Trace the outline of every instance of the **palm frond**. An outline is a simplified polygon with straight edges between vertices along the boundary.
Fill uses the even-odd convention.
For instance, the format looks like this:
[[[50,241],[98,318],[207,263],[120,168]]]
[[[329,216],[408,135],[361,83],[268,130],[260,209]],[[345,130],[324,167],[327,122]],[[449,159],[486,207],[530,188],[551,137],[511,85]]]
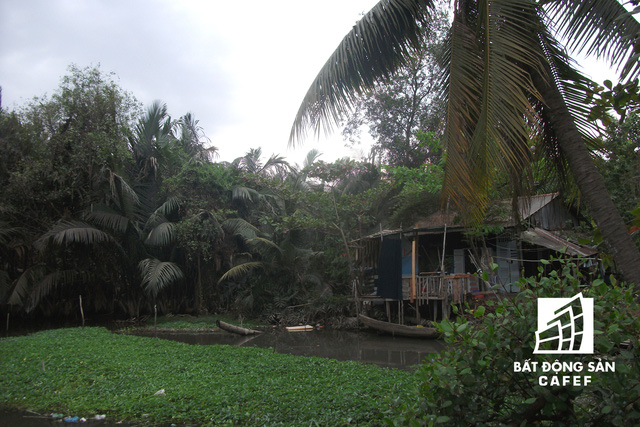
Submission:
[[[259,268],[264,268],[264,262],[255,261],[253,262],[247,262],[233,267],[223,274],[218,283],[228,280],[235,280],[242,277],[246,275],[253,270]]]
[[[249,239],[256,238],[260,232],[256,227],[244,220],[240,218],[231,218],[223,222],[222,226],[225,231],[230,234],[240,236],[245,239]]]
[[[609,63],[620,71],[620,77],[632,79],[637,77],[640,73],[640,24],[634,16],[633,12],[628,11],[620,1],[616,0],[552,0],[547,2],[552,21],[557,24],[563,37],[569,40],[569,46],[595,56],[605,58]]]
[[[515,185],[530,185],[529,165],[531,160],[529,145],[530,129],[528,124],[538,122],[537,112],[532,106],[532,99],[541,99],[530,78],[531,71],[541,72],[541,63],[544,59],[537,36],[539,30],[537,5],[527,0],[478,1],[478,19],[471,28],[466,17],[459,10],[454,18],[449,55],[448,110],[444,144],[447,158],[444,193],[446,199],[450,199],[473,220],[480,220],[489,203],[489,191],[498,172],[507,173]]]
[[[10,292],[6,300],[7,304],[15,306],[25,306],[32,288],[36,282],[37,282],[43,277],[45,270],[44,264],[37,264],[27,269],[17,278],[13,284],[9,284],[8,286],[13,286],[13,288]]]
[[[25,311],[30,312],[47,296],[55,289],[61,286],[70,286],[78,283],[79,282],[86,282],[89,276],[86,272],[82,272],[74,270],[59,270],[45,275],[32,289],[29,296],[29,301]]]
[[[11,281],[8,272],[4,271],[5,270],[0,270],[0,304],[4,304],[6,296],[9,293],[10,289]]]
[[[555,38],[547,31],[541,31],[539,37],[548,63],[552,70],[552,75],[547,78],[551,80],[558,86],[568,108],[578,128],[587,140],[594,139],[590,137],[598,133],[597,123],[588,119],[590,112],[590,105],[586,100],[590,97],[591,88],[595,83],[577,70],[575,61],[571,59]]]
[[[550,81],[558,87],[566,106],[582,136],[584,142],[595,158],[597,150],[604,149],[598,139],[593,136],[598,134],[597,123],[588,120],[589,112],[589,103],[585,102],[589,95],[588,90],[594,83],[576,70],[575,63],[571,60],[555,38],[544,30],[540,35],[540,41],[551,70],[551,76],[546,76],[546,80]],[[556,180],[558,187],[563,189],[563,193],[574,199],[579,195],[574,178],[571,174],[565,153],[560,149],[555,129],[550,125],[551,121],[550,113],[545,103],[541,102],[534,104],[542,120],[537,126],[539,131],[535,145],[536,150],[534,154],[541,168],[542,175]]]
[[[247,239],[247,243],[251,248],[259,253],[270,255],[275,253],[282,254],[282,249],[274,242],[268,239],[261,237],[256,237],[248,240]]]
[[[262,155],[262,151],[261,146],[257,148],[252,148],[242,157],[236,158],[233,162],[234,166],[239,169],[243,170],[250,173],[257,173],[262,167],[260,160]]]
[[[172,244],[175,240],[175,224],[171,222],[164,222],[155,226],[149,233],[144,243],[153,246],[168,246]]]
[[[179,210],[180,206],[180,202],[179,198],[175,197],[171,197],[163,203],[153,211],[145,221],[144,230],[149,232],[154,228],[160,224],[167,222],[169,217],[176,214]]]
[[[72,220],[64,220],[59,222],[55,225],[38,240],[38,245],[46,244],[51,241],[57,245],[61,245],[75,243],[90,245],[97,243],[114,242],[113,238],[110,234],[98,229],[92,225],[82,221]]]
[[[155,144],[162,145],[162,142],[158,140],[163,139],[170,130],[170,118],[168,114],[167,105],[156,99],[148,108],[143,117],[141,117],[135,129],[136,137],[134,147],[134,152],[141,158],[148,158],[152,156]]]
[[[323,130],[326,132],[339,123],[344,114],[350,110],[358,94],[368,89],[372,89],[377,81],[388,77],[406,57],[411,47],[418,47],[420,42],[421,25],[426,23],[426,18],[433,9],[433,0],[385,0],[378,3],[360,20],[346,36],[322,68],[308,90],[295,118],[290,135],[289,143],[294,144],[304,138],[307,130],[311,128],[318,134]]]
[[[180,208],[180,199],[174,196],[169,198],[156,209],[155,208],[154,214],[158,217],[168,217],[178,212]]]
[[[455,15],[448,43],[448,47],[444,60],[446,65],[444,74],[443,91],[442,95],[447,99],[447,109],[446,124],[443,144],[446,157],[446,164],[443,194],[458,194],[462,200],[471,200],[475,186],[471,178],[472,175],[470,165],[467,160],[470,155],[470,136],[474,131],[475,124],[479,116],[479,110],[482,88],[483,63],[481,54],[482,50],[475,36],[475,32],[466,22],[462,16]]]
[[[251,188],[242,186],[237,186],[232,189],[232,200],[237,201],[248,202],[252,202],[260,198],[260,194],[255,190]]]
[[[0,220],[0,244],[6,245],[7,244],[14,239],[26,234],[26,229],[21,227],[17,227],[13,226],[6,222]]]
[[[154,258],[147,258],[139,262],[139,269],[142,276],[142,280],[141,284],[145,291],[150,294],[155,298],[160,291],[166,287],[182,279],[184,276],[183,272],[177,264],[170,262],[164,262]]]
[[[127,217],[106,207],[100,206],[92,206],[91,211],[85,215],[85,219],[101,227],[120,233],[125,233],[131,223]]]
[[[267,171],[271,169],[281,167],[285,168],[289,168],[289,164],[284,157],[274,154],[272,154],[262,167],[258,169],[256,173],[261,173],[259,172]]]
[[[212,146],[208,148],[204,148],[204,144],[211,142],[204,133],[203,128],[199,125],[199,121],[195,119],[190,112],[181,117],[178,122],[180,136],[179,140],[184,152],[191,157],[190,161],[201,162],[210,162],[218,155],[218,151],[217,147]]]
[[[493,187],[492,183],[494,171],[504,171],[512,178],[511,182],[516,185],[529,185],[530,181],[525,174],[531,161],[529,142],[530,131],[527,124],[538,120],[536,111],[532,108],[531,99],[540,99],[540,95],[533,85],[530,75],[531,70],[540,70],[539,64],[544,58],[538,46],[537,34],[540,28],[536,25],[537,10],[535,4],[527,0],[499,0],[495,1],[478,2],[483,6],[480,16],[486,31],[483,49],[483,90],[480,113],[472,138],[469,162],[470,162],[473,182],[481,183],[482,187],[476,186],[472,205],[479,207],[477,219],[481,219],[488,202],[487,190]]]
[[[318,158],[323,154],[317,149],[311,149],[307,154],[303,162],[303,169],[311,168]]]
[[[136,192],[122,176],[110,170],[108,170],[109,176],[108,178],[111,192],[111,197],[114,201],[117,207],[123,211],[124,215],[132,218],[135,207],[140,206],[140,200]]]

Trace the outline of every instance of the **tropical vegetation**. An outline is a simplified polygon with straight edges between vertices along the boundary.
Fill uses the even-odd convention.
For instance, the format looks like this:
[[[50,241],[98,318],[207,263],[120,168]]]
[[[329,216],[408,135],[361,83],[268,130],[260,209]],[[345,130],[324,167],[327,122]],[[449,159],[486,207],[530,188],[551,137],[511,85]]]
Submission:
[[[391,403],[389,396],[402,397],[407,394],[406,382],[411,382],[411,374],[407,371],[384,369],[376,366],[314,357],[301,357],[276,353],[271,349],[224,346],[201,346],[156,339],[114,334],[103,328],[76,328],[44,331],[28,336],[1,339],[0,344],[0,407],[20,408],[47,415],[53,413],[65,418],[76,417],[90,419],[103,414],[111,424],[121,421],[142,425],[313,425],[381,425]]]
[[[545,276],[541,267],[539,276],[521,279],[522,290],[514,300],[489,301],[485,304],[470,307],[454,321],[444,321],[438,325],[450,345],[444,353],[430,355],[416,373],[419,386],[413,391],[419,398],[406,402],[395,422],[402,424],[427,425],[434,422],[456,425],[604,425],[619,426],[637,423],[640,418],[640,356],[637,350],[640,343],[638,314],[640,307],[632,289],[599,279],[588,289],[584,288],[585,278],[580,270],[581,260],[559,259],[560,267]],[[536,315],[538,297],[572,297],[580,292],[594,300],[594,354],[533,354],[537,326]],[[543,363],[556,364],[581,368],[543,370]],[[550,377],[570,378],[572,382],[549,386]],[[597,363],[608,362],[613,370],[597,369]],[[526,364],[529,370],[514,368]]]
[[[258,147],[231,162],[216,162],[216,150],[191,113],[174,120],[168,113],[168,106],[158,101],[145,109],[108,74],[95,67],[81,69],[73,65],[52,97],[36,98],[16,111],[0,111],[0,134],[2,157],[0,176],[4,190],[0,198],[0,311],[17,319],[97,317],[138,318],[155,313],[211,313],[232,312],[278,322],[285,316],[300,320],[348,314],[347,296],[352,292],[354,241],[379,224],[407,219],[414,213],[405,203],[426,205],[428,200],[413,197],[440,192],[442,172],[440,163],[413,168],[344,159],[329,163],[322,161],[320,153],[312,149],[302,165],[292,165],[280,156],[265,157]],[[305,307],[303,314],[288,307]],[[434,136],[428,146],[438,147]]]
[[[301,166],[254,148],[233,161],[219,161],[216,147],[191,113],[175,118],[160,100],[145,107],[98,67],[71,67],[52,96],[36,98],[14,111],[0,110],[0,318],[10,321],[125,319],[138,322],[153,314],[183,313],[200,316],[196,322],[174,321],[169,328],[211,325],[209,314],[233,314],[273,323],[314,321],[354,315],[349,299],[362,284],[355,254],[359,239],[383,228],[400,227],[452,203],[473,228],[497,200],[541,192],[561,192],[564,201],[580,208],[583,222],[575,232],[613,258],[614,268],[585,290],[576,262],[553,260],[561,269],[535,278],[521,279],[522,292],[515,299],[458,310],[456,319],[438,325],[452,347],[428,360],[414,378],[405,373],[319,359],[300,359],[251,348],[200,347],[113,334],[99,328],[51,331],[0,341],[0,403],[10,407],[70,412],[80,415],[105,414],[139,422],[147,413],[149,421],[222,424],[496,424],[569,422],[579,424],[621,424],[638,419],[638,287],[640,283],[640,133],[637,43],[640,27],[633,13],[616,1],[458,0],[450,15],[430,0],[383,0],[354,27],[319,73],[302,103],[292,131],[292,141],[299,143],[307,130],[343,126],[352,144],[367,126],[375,143],[368,159],[324,161],[321,153],[312,149]],[[547,389],[536,384],[536,378],[509,374],[508,368],[521,359],[540,360],[531,353],[535,298],[581,291],[597,300],[596,357],[618,362],[616,374],[599,376],[589,387]],[[619,68],[624,83],[592,82],[576,70],[559,40],[603,58]]]
[[[629,282],[640,284],[640,254],[612,200],[594,157],[600,148],[585,100],[592,95],[592,82],[576,70],[559,39],[564,38],[571,47],[603,58],[620,70],[620,78],[634,80],[640,72],[636,42],[640,26],[634,15],[617,0],[597,1],[556,0],[541,2],[526,0],[461,0],[454,2],[451,26],[441,62],[444,71],[440,85],[441,97],[446,100],[445,127],[443,141],[446,163],[443,198],[451,201],[472,220],[480,221],[491,202],[492,189],[500,185],[508,185],[515,204],[518,196],[529,193],[535,182],[532,168],[536,159],[546,158],[547,175],[556,174],[565,189],[576,188],[610,248],[618,268]],[[299,142],[310,128],[318,132],[340,123],[356,103],[361,93],[375,90],[380,83],[392,81],[396,70],[413,59],[422,42],[422,33],[437,9],[433,0],[383,0],[364,16],[345,37],[315,78],[300,107],[291,132],[291,143]]]

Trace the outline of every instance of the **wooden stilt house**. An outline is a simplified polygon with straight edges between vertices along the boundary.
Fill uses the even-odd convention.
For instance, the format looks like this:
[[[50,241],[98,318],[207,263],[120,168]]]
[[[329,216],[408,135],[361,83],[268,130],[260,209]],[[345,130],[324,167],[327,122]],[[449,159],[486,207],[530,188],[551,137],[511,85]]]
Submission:
[[[562,203],[557,194],[545,194],[522,200],[518,220],[514,220],[506,201],[504,211],[486,221],[481,234],[460,223],[455,212],[437,212],[418,221],[409,228],[379,231],[360,240],[355,259],[364,279],[358,297],[368,304],[384,304],[388,318],[403,323],[406,311],[418,321],[425,318],[436,320],[447,317],[450,303],[459,304],[471,295],[484,292],[497,283],[500,292],[510,293],[519,291],[519,277],[537,274],[540,260],[561,252],[569,255],[595,259],[597,250],[569,241],[562,233],[575,219]],[[490,284],[481,279],[483,271],[490,272]],[[497,264],[497,271],[491,268]]]

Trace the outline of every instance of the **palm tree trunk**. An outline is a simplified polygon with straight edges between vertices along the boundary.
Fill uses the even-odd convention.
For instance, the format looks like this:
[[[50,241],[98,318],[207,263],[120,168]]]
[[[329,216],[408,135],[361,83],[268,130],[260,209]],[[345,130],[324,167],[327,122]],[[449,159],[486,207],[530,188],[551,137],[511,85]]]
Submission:
[[[629,235],[625,224],[611,199],[603,178],[599,172],[565,103],[563,98],[555,84],[551,84],[542,76],[536,73],[532,73],[533,83],[540,92],[550,112],[549,119],[557,136],[559,146],[564,154],[582,197],[601,232],[604,239],[610,246],[616,265],[624,280],[636,285],[636,289],[640,289],[640,252]],[[551,70],[547,68],[548,76],[552,75]]]

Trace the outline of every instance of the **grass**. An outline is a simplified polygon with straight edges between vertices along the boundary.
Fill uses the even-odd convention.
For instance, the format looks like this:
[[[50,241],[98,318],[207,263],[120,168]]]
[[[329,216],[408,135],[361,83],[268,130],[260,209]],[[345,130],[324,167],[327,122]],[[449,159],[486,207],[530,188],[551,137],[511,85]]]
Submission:
[[[329,359],[278,354],[269,349],[222,346],[195,346],[176,342],[111,333],[103,328],[74,328],[39,332],[29,336],[0,339],[0,407],[27,409],[43,413],[61,413],[89,418],[97,414],[106,414],[108,420],[151,424],[254,425],[313,425],[380,424],[391,406],[390,398],[406,398],[414,380],[411,373],[351,362],[341,362]],[[165,395],[155,395],[162,388]]]

